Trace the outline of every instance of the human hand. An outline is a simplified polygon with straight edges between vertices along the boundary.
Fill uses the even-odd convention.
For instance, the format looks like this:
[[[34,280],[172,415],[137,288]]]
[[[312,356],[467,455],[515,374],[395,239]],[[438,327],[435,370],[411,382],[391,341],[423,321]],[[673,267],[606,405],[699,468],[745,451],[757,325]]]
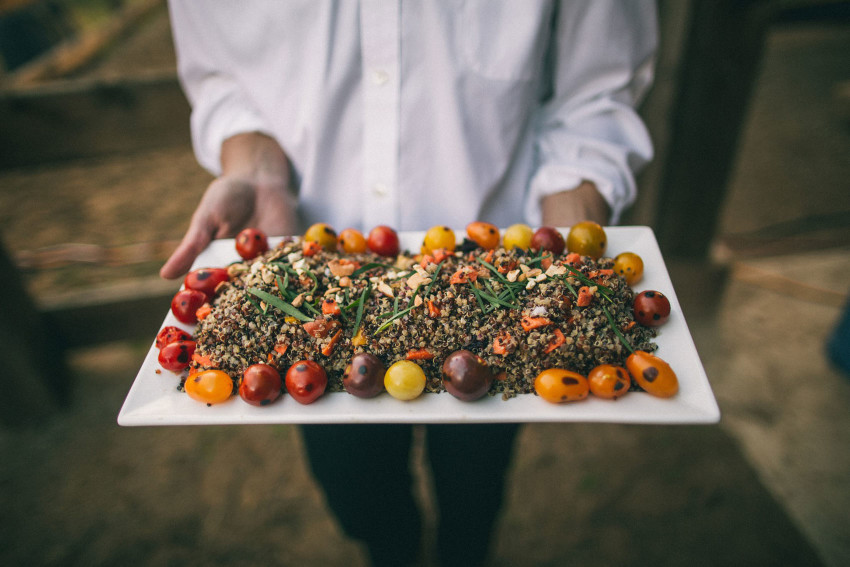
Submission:
[[[222,148],[223,174],[209,185],[193,215],[188,229],[181,242],[160,270],[161,277],[168,279],[178,278],[187,272],[196,258],[213,239],[232,237],[245,227],[257,228],[271,235],[293,234],[297,226],[296,209],[297,201],[289,186],[289,168],[288,161],[279,146],[268,138],[257,134],[246,134],[227,140]]]
[[[568,227],[580,222],[590,220],[604,226],[609,223],[611,211],[608,204],[598,191],[594,183],[584,180],[577,188],[549,195],[542,199],[542,222],[544,226],[563,227]]]

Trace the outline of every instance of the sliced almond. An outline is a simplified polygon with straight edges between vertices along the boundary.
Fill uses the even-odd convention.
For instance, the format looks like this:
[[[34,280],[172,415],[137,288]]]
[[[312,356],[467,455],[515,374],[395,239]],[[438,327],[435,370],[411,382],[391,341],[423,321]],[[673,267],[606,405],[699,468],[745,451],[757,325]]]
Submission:
[[[331,274],[336,277],[351,276],[355,270],[356,266],[353,262],[347,261],[343,261],[339,259],[335,259],[328,262],[328,268]]]
[[[431,282],[431,278],[424,275],[417,271],[407,279],[407,284],[410,288],[414,290],[421,285],[426,285]]]
[[[377,285],[377,290],[386,296],[390,298],[394,298],[394,293],[391,287],[384,281],[380,281]]]

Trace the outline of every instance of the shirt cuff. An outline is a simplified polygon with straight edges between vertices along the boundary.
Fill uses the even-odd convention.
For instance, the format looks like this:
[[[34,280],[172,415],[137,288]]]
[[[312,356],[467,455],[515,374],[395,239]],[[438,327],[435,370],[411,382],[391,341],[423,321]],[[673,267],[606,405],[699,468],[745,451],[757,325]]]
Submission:
[[[199,164],[215,176],[219,176],[221,172],[221,151],[222,143],[227,139],[237,134],[251,132],[258,132],[270,135],[261,117],[250,105],[235,93],[231,93],[218,97],[202,106],[198,106],[193,109],[191,117],[191,127],[193,148]]]
[[[542,222],[542,198],[557,193],[576,189],[584,181],[592,182],[610,207],[611,213],[609,224],[616,225],[624,211],[636,198],[636,189],[634,179],[630,176],[624,177],[621,169],[602,163],[596,163],[592,165],[584,164],[580,165],[558,164],[543,167],[532,179],[530,184],[524,212],[526,222],[532,226],[540,226]]]

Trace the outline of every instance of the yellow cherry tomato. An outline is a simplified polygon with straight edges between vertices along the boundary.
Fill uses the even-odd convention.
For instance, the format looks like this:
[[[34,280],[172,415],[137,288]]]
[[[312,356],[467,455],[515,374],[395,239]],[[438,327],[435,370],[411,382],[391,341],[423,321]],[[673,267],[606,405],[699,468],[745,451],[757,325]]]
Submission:
[[[493,224],[481,221],[475,221],[466,226],[467,236],[479,246],[487,250],[497,248],[500,241],[500,236],[498,228]]]
[[[358,230],[351,228],[347,228],[340,233],[337,242],[337,246],[340,251],[350,254],[361,253],[366,253],[367,244],[365,236]]]
[[[503,236],[503,245],[505,249],[510,250],[514,248],[518,248],[522,250],[527,250],[530,246],[534,232],[528,225],[522,224],[514,224],[507,228]]]
[[[317,242],[319,244],[326,250],[331,250],[335,249],[337,242],[337,235],[335,230],[329,225],[325,223],[316,223],[309,227],[305,233],[304,238],[307,241]]]
[[[384,386],[388,393],[393,397],[400,400],[406,401],[414,399],[421,395],[424,390],[426,382],[426,377],[424,372],[421,367],[412,361],[404,360],[400,360],[391,365],[387,370],[384,377]]]
[[[677,393],[679,388],[677,376],[668,364],[656,356],[644,351],[635,351],[626,359],[626,366],[635,382],[648,393],[657,397],[668,398],[673,396]]]
[[[233,393],[234,383],[231,377],[223,371],[219,370],[207,370],[192,374],[185,380],[184,387],[187,394],[192,398],[196,400],[209,405],[223,402],[229,399]]]
[[[598,397],[609,399],[615,399],[624,395],[628,392],[631,385],[631,380],[627,371],[622,367],[609,364],[604,364],[596,367],[589,373],[587,377],[591,393]]]
[[[639,255],[631,252],[624,252],[616,256],[613,268],[615,272],[623,276],[629,285],[633,285],[639,282],[642,278],[644,267],[643,261]]]
[[[423,253],[429,254],[438,249],[444,249],[452,252],[456,246],[456,239],[454,231],[448,226],[439,225],[431,228],[426,232],[423,243],[422,249]]]
[[[546,401],[553,403],[561,403],[585,399],[590,391],[587,379],[581,374],[563,369],[552,368],[543,371],[535,378],[534,387],[537,394]]]
[[[566,240],[568,252],[575,253],[597,259],[601,257],[605,252],[607,245],[607,237],[605,232],[601,225],[591,221],[583,221],[571,227]]]

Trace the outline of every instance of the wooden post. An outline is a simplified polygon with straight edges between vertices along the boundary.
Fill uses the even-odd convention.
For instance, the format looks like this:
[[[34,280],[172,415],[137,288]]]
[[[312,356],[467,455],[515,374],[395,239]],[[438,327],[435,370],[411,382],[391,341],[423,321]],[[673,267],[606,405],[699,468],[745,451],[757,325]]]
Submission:
[[[656,221],[659,244],[666,257],[705,259],[709,252],[730,174],[733,168],[739,137],[760,65],[766,31],[775,3],[755,0],[693,0],[691,9],[690,26],[681,70],[680,89],[673,111],[670,141],[658,199]]]
[[[66,365],[62,344],[46,324],[27,293],[16,267],[1,242],[0,244],[0,357],[3,366],[0,372],[0,421],[7,425],[24,425],[38,423],[58,409],[68,400],[71,389],[70,374]]]

